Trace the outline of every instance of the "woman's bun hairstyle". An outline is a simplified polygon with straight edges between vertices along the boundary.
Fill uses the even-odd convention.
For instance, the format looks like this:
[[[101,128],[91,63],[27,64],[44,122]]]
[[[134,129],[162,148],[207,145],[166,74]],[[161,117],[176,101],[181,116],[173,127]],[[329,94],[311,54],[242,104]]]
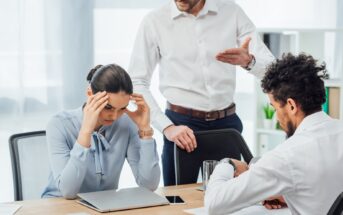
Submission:
[[[98,69],[102,67],[102,65],[98,65],[96,66],[90,70],[87,76],[87,81],[90,83],[95,73]]]
[[[110,64],[106,65],[98,65],[91,70],[87,76],[87,80],[89,83],[93,93],[94,94],[98,93],[96,92],[106,91],[110,93],[117,93],[121,91],[129,94],[133,94],[133,88],[131,79],[127,72],[123,68],[118,65],[114,64]]]

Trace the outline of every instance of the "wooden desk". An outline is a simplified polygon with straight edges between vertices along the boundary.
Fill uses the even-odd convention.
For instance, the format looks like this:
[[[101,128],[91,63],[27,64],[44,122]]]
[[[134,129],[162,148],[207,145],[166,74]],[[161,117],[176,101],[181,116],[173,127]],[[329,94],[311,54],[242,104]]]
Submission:
[[[172,215],[187,214],[182,210],[190,208],[202,207],[204,195],[203,191],[195,190],[201,184],[191,184],[189,185],[185,185],[165,187],[159,188],[156,192],[161,195],[177,195],[181,196],[186,203],[181,205],[172,205],[152,207],[146,208],[121,211],[109,213],[99,213],[96,211],[88,208],[76,202],[76,200],[66,200],[62,198],[53,198],[49,199],[31,200],[21,201],[15,202],[23,206],[17,211],[16,215],[23,214],[27,215],[32,214],[36,215],[39,214],[60,214],[77,213],[100,214],[116,214],[121,215],[136,214],[142,215],[146,214],[167,215]]]

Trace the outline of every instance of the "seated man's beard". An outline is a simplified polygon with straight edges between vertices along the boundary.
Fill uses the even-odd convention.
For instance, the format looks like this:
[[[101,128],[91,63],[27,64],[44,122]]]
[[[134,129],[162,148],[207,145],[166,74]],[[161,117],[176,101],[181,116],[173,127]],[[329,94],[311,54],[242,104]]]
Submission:
[[[287,129],[286,134],[287,138],[291,137],[294,133],[296,129],[296,127],[292,125],[293,124],[289,121],[288,123],[287,121]]]

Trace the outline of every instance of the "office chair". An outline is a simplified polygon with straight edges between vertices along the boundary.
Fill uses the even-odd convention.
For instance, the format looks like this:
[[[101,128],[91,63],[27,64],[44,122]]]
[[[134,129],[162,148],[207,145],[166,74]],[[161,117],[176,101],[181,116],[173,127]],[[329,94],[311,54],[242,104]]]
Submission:
[[[245,162],[249,163],[253,156],[243,138],[237,130],[233,129],[221,129],[217,130],[202,131],[194,132],[196,139],[197,143],[197,147],[194,151],[190,153],[180,148],[175,144],[174,148],[175,164],[175,168],[176,184],[183,184],[196,183],[200,167],[202,170],[202,164],[204,160],[220,160],[227,157],[236,159],[241,160],[241,154]]]
[[[46,131],[34,131],[36,132],[31,132],[16,134],[12,135],[9,139],[9,145],[11,158],[13,178],[14,196],[15,201],[25,200],[30,199],[39,199],[45,187],[48,183],[48,176],[50,172],[48,157],[46,138]]]
[[[326,214],[329,215],[342,215],[343,213],[343,191],[336,199],[330,209],[328,213]]]

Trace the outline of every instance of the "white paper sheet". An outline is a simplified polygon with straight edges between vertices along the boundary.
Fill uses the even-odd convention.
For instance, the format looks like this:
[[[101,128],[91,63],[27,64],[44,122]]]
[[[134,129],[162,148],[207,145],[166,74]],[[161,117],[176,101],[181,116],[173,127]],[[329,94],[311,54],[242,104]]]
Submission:
[[[22,205],[14,204],[7,204],[1,203],[0,206],[0,215],[13,215],[21,206]]]
[[[255,205],[243,209],[239,211],[229,214],[227,215],[291,215],[291,213],[289,209],[288,208],[269,210],[267,209],[263,206],[259,205]],[[183,211],[190,214],[199,215],[208,215],[208,214],[204,207],[202,207],[200,208],[187,209]]]

